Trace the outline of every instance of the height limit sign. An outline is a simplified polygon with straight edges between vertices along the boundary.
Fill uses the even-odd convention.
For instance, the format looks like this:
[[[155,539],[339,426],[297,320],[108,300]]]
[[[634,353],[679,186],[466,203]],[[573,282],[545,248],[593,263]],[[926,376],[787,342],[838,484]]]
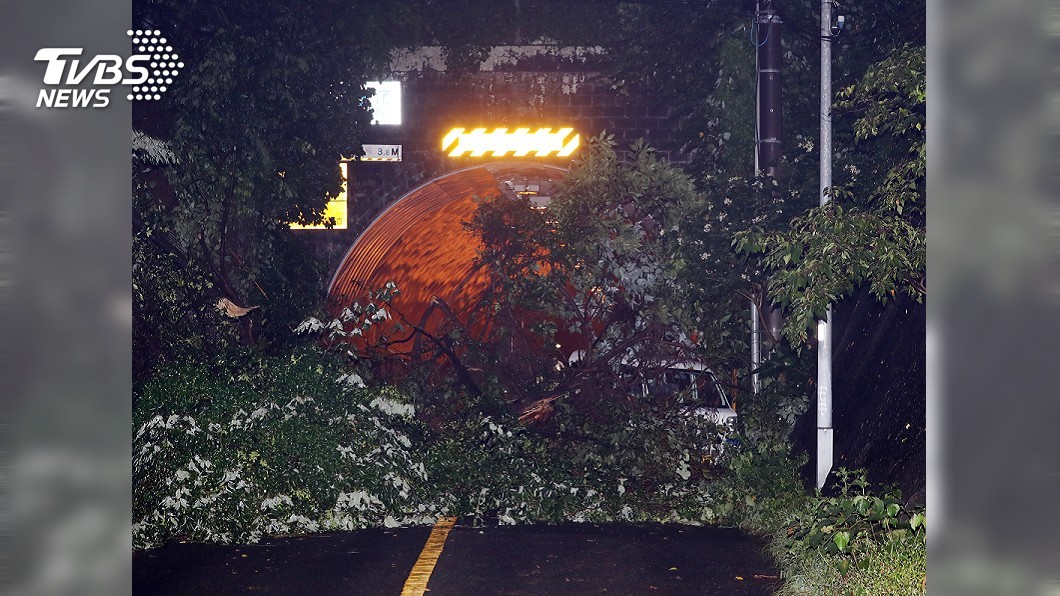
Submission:
[[[362,144],[364,156],[360,159],[363,161],[377,161],[398,162],[402,161],[401,154],[402,145],[397,145]]]

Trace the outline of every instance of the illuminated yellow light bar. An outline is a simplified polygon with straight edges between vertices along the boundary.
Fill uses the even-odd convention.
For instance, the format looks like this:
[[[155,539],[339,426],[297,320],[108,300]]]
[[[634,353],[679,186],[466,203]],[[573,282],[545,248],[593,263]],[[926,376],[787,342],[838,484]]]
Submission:
[[[324,223],[314,224],[308,224],[288,223],[290,229],[347,229],[348,225],[347,218],[347,162],[340,162],[340,166],[342,177],[342,185],[341,190],[338,196],[327,203],[323,216],[323,221],[334,220],[334,225],[329,228]]]
[[[442,140],[442,150],[452,157],[481,157],[488,153],[493,157],[502,157],[510,154],[515,157],[524,157],[533,153],[535,157],[546,157],[553,153],[558,157],[569,157],[579,145],[581,135],[573,134],[573,128],[561,128],[553,132],[552,128],[540,128],[533,132],[528,128],[518,128],[511,131],[506,128],[498,128],[490,132],[483,128],[477,128],[468,132],[463,128],[454,128]]]

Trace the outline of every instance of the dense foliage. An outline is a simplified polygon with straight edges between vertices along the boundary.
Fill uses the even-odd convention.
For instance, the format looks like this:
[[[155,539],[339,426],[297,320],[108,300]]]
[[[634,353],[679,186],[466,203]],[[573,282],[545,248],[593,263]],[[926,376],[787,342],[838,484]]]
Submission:
[[[926,105],[924,48],[905,47],[869,69],[860,82],[841,91],[836,108],[860,114],[854,124],[855,139],[861,143],[859,160],[846,166],[853,178],[847,184],[829,190],[833,198],[827,205],[810,210],[789,222],[787,230],[764,231],[758,226],[737,234],[735,246],[746,252],[763,253],[763,263],[772,274],[770,296],[787,308],[788,316],[785,332],[792,342],[804,341],[812,322],[824,318],[828,305],[852,294],[859,285],[866,284],[877,298],[885,301],[900,290],[920,300],[926,293],[926,223],[925,210],[926,158],[925,127]]]
[[[373,4],[143,1],[136,19],[167,33],[190,66],[156,107],[138,106],[134,144],[134,283],[135,309],[134,540],[139,548],[178,538],[217,542],[254,541],[266,535],[428,522],[445,513],[510,523],[537,521],[675,521],[736,524],[778,537],[778,556],[791,569],[787,589],[794,593],[916,593],[923,578],[923,514],[846,476],[836,496],[806,497],[787,438],[811,391],[807,331],[831,304],[866,284],[881,300],[903,291],[919,298],[927,292],[924,270],[925,62],[921,0],[849,5],[854,28],[836,41],[836,182],[829,207],[817,208],[817,26],[812,1],[783,4],[786,158],[776,179],[754,177],[754,46],[747,4],[477,2],[459,11],[435,2]],[[320,303],[321,270],[286,221],[318,219],[326,198],[340,189],[335,161],[359,145],[370,115],[363,83],[382,73],[391,47],[441,44],[454,73],[474,69],[492,45],[545,38],[608,49],[610,79],[618,93],[649,91],[669,105],[687,163],[681,170],[660,161],[647,146],[616,147],[603,135],[575,167],[547,211],[501,197],[484,197],[470,229],[484,241],[479,263],[493,283],[482,308],[494,325],[481,343],[456,333],[445,339],[457,379],[425,372],[402,388],[373,383],[367,369],[304,346],[292,329],[360,334],[386,307],[366,306],[337,324],[301,320]],[[764,307],[770,299],[785,308],[788,346],[778,345],[762,370],[763,391],[740,396],[740,424],[721,458],[705,457],[704,447],[718,440],[717,428],[688,412],[680,395],[664,399],[631,392],[634,365],[645,375],[685,359],[748,375],[745,316],[749,300]],[[238,317],[225,316],[214,306],[221,297],[238,307],[261,306]],[[522,425],[515,414],[532,411],[537,428]],[[872,583],[882,569],[893,584]]]
[[[412,409],[401,395],[390,388],[367,393],[347,375],[307,353],[296,353],[287,357],[260,361],[235,369],[211,370],[194,364],[170,369],[156,376],[146,387],[134,413],[134,542],[140,547],[177,537],[209,542],[254,541],[264,535],[361,527],[435,515],[437,511],[416,508],[423,501],[412,489],[426,474],[408,436]]]
[[[922,594],[926,592],[926,516],[923,508],[908,509],[902,501],[900,491],[888,491],[881,495],[871,491],[863,473],[840,469],[836,471],[837,487],[834,496],[818,496],[805,500],[801,506],[789,509],[782,521],[783,529],[775,532],[773,546],[776,556],[789,568],[784,594],[816,594],[824,592],[860,596]]]
[[[194,364],[165,369],[143,388],[134,413],[134,544],[144,548],[177,538],[206,542],[253,542],[265,536],[387,525],[428,523],[445,513],[508,523],[572,521],[663,521],[720,522],[735,519],[732,501],[744,491],[717,482],[718,469],[703,459],[715,428],[707,421],[659,403],[630,411],[614,409],[609,419],[586,423],[558,440],[530,431],[491,401],[454,390],[443,397],[431,393],[448,391],[440,387],[401,390],[369,385],[317,350],[303,350],[284,357],[253,358],[236,366],[213,370]],[[561,412],[558,416],[565,426],[575,421]]]
[[[363,83],[387,64],[387,49],[374,46],[369,36],[351,43],[345,26],[358,22],[354,8],[322,3],[292,5],[243,2],[191,3],[148,0],[137,5],[137,21],[164,32],[187,65],[159,103],[137,104],[133,125],[166,143],[175,158],[167,164],[145,158],[134,163],[134,277],[138,326],[134,346],[141,359],[134,373],[144,379],[154,365],[222,354],[228,346],[281,347],[290,336],[289,329],[320,301],[318,288],[323,271],[312,259],[302,236],[290,233],[287,222],[319,219],[328,196],[340,192],[340,175],[335,163],[362,137],[370,119]],[[213,306],[222,298],[239,308],[260,306],[248,315],[225,320]],[[348,48],[347,59],[333,60],[336,48]]]
[[[646,85],[672,107],[672,125],[679,131],[689,163],[685,168],[711,199],[708,206],[714,217],[704,217],[701,232],[691,226],[681,232],[706,257],[698,265],[714,283],[703,285],[703,297],[718,309],[729,300],[731,317],[740,317],[746,297],[761,305],[769,299],[785,308],[785,335],[797,346],[808,338],[806,332],[830,304],[851,294],[860,284],[868,284],[879,298],[886,299],[899,290],[919,297],[925,293],[923,221],[924,121],[924,4],[922,0],[844,4],[838,11],[847,17],[848,28],[832,40],[834,81],[841,90],[834,109],[835,205],[815,210],[818,203],[818,93],[820,31],[819,2],[805,1],[770,5],[780,14],[783,58],[783,109],[785,157],[776,180],[754,179],[755,48],[751,5],[622,4],[608,47],[617,81]],[[742,232],[737,248],[751,255],[751,260],[731,262],[732,239]]]
[[[593,141],[545,209],[539,210],[525,202],[497,196],[482,201],[469,229],[481,238],[483,248],[478,263],[490,275],[491,291],[485,308],[501,313],[491,343],[504,346],[512,335],[521,334],[526,351],[510,354],[502,369],[513,370],[539,352],[538,362],[530,362],[529,375],[544,394],[564,395],[591,408],[621,408],[631,380],[621,375],[634,361],[645,369],[695,359],[696,320],[689,316],[680,277],[684,263],[673,254],[682,240],[676,234],[682,212],[703,200],[685,174],[655,157],[651,149],[639,144],[631,148],[629,160],[620,160],[612,140],[602,136]],[[504,386],[513,396],[530,384],[521,378]]]

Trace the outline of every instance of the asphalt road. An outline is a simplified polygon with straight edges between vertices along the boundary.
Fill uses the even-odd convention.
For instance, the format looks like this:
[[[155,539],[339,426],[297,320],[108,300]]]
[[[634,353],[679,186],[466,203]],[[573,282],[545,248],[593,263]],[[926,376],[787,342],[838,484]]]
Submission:
[[[779,583],[776,571],[761,544],[732,529],[667,525],[634,526],[578,524],[473,528],[458,524],[450,533],[429,581],[429,596],[641,594],[769,595]],[[173,544],[133,555],[133,594],[151,595],[229,594],[398,595],[430,534],[430,527],[333,533],[271,540],[248,546]]]

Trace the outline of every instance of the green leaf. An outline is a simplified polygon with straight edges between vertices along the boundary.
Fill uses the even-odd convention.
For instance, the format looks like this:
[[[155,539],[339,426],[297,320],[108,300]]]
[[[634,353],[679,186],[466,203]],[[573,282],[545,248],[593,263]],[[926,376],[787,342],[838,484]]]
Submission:
[[[836,533],[833,538],[833,541],[840,552],[844,551],[848,545],[850,541],[850,535],[847,531],[842,531]]]

